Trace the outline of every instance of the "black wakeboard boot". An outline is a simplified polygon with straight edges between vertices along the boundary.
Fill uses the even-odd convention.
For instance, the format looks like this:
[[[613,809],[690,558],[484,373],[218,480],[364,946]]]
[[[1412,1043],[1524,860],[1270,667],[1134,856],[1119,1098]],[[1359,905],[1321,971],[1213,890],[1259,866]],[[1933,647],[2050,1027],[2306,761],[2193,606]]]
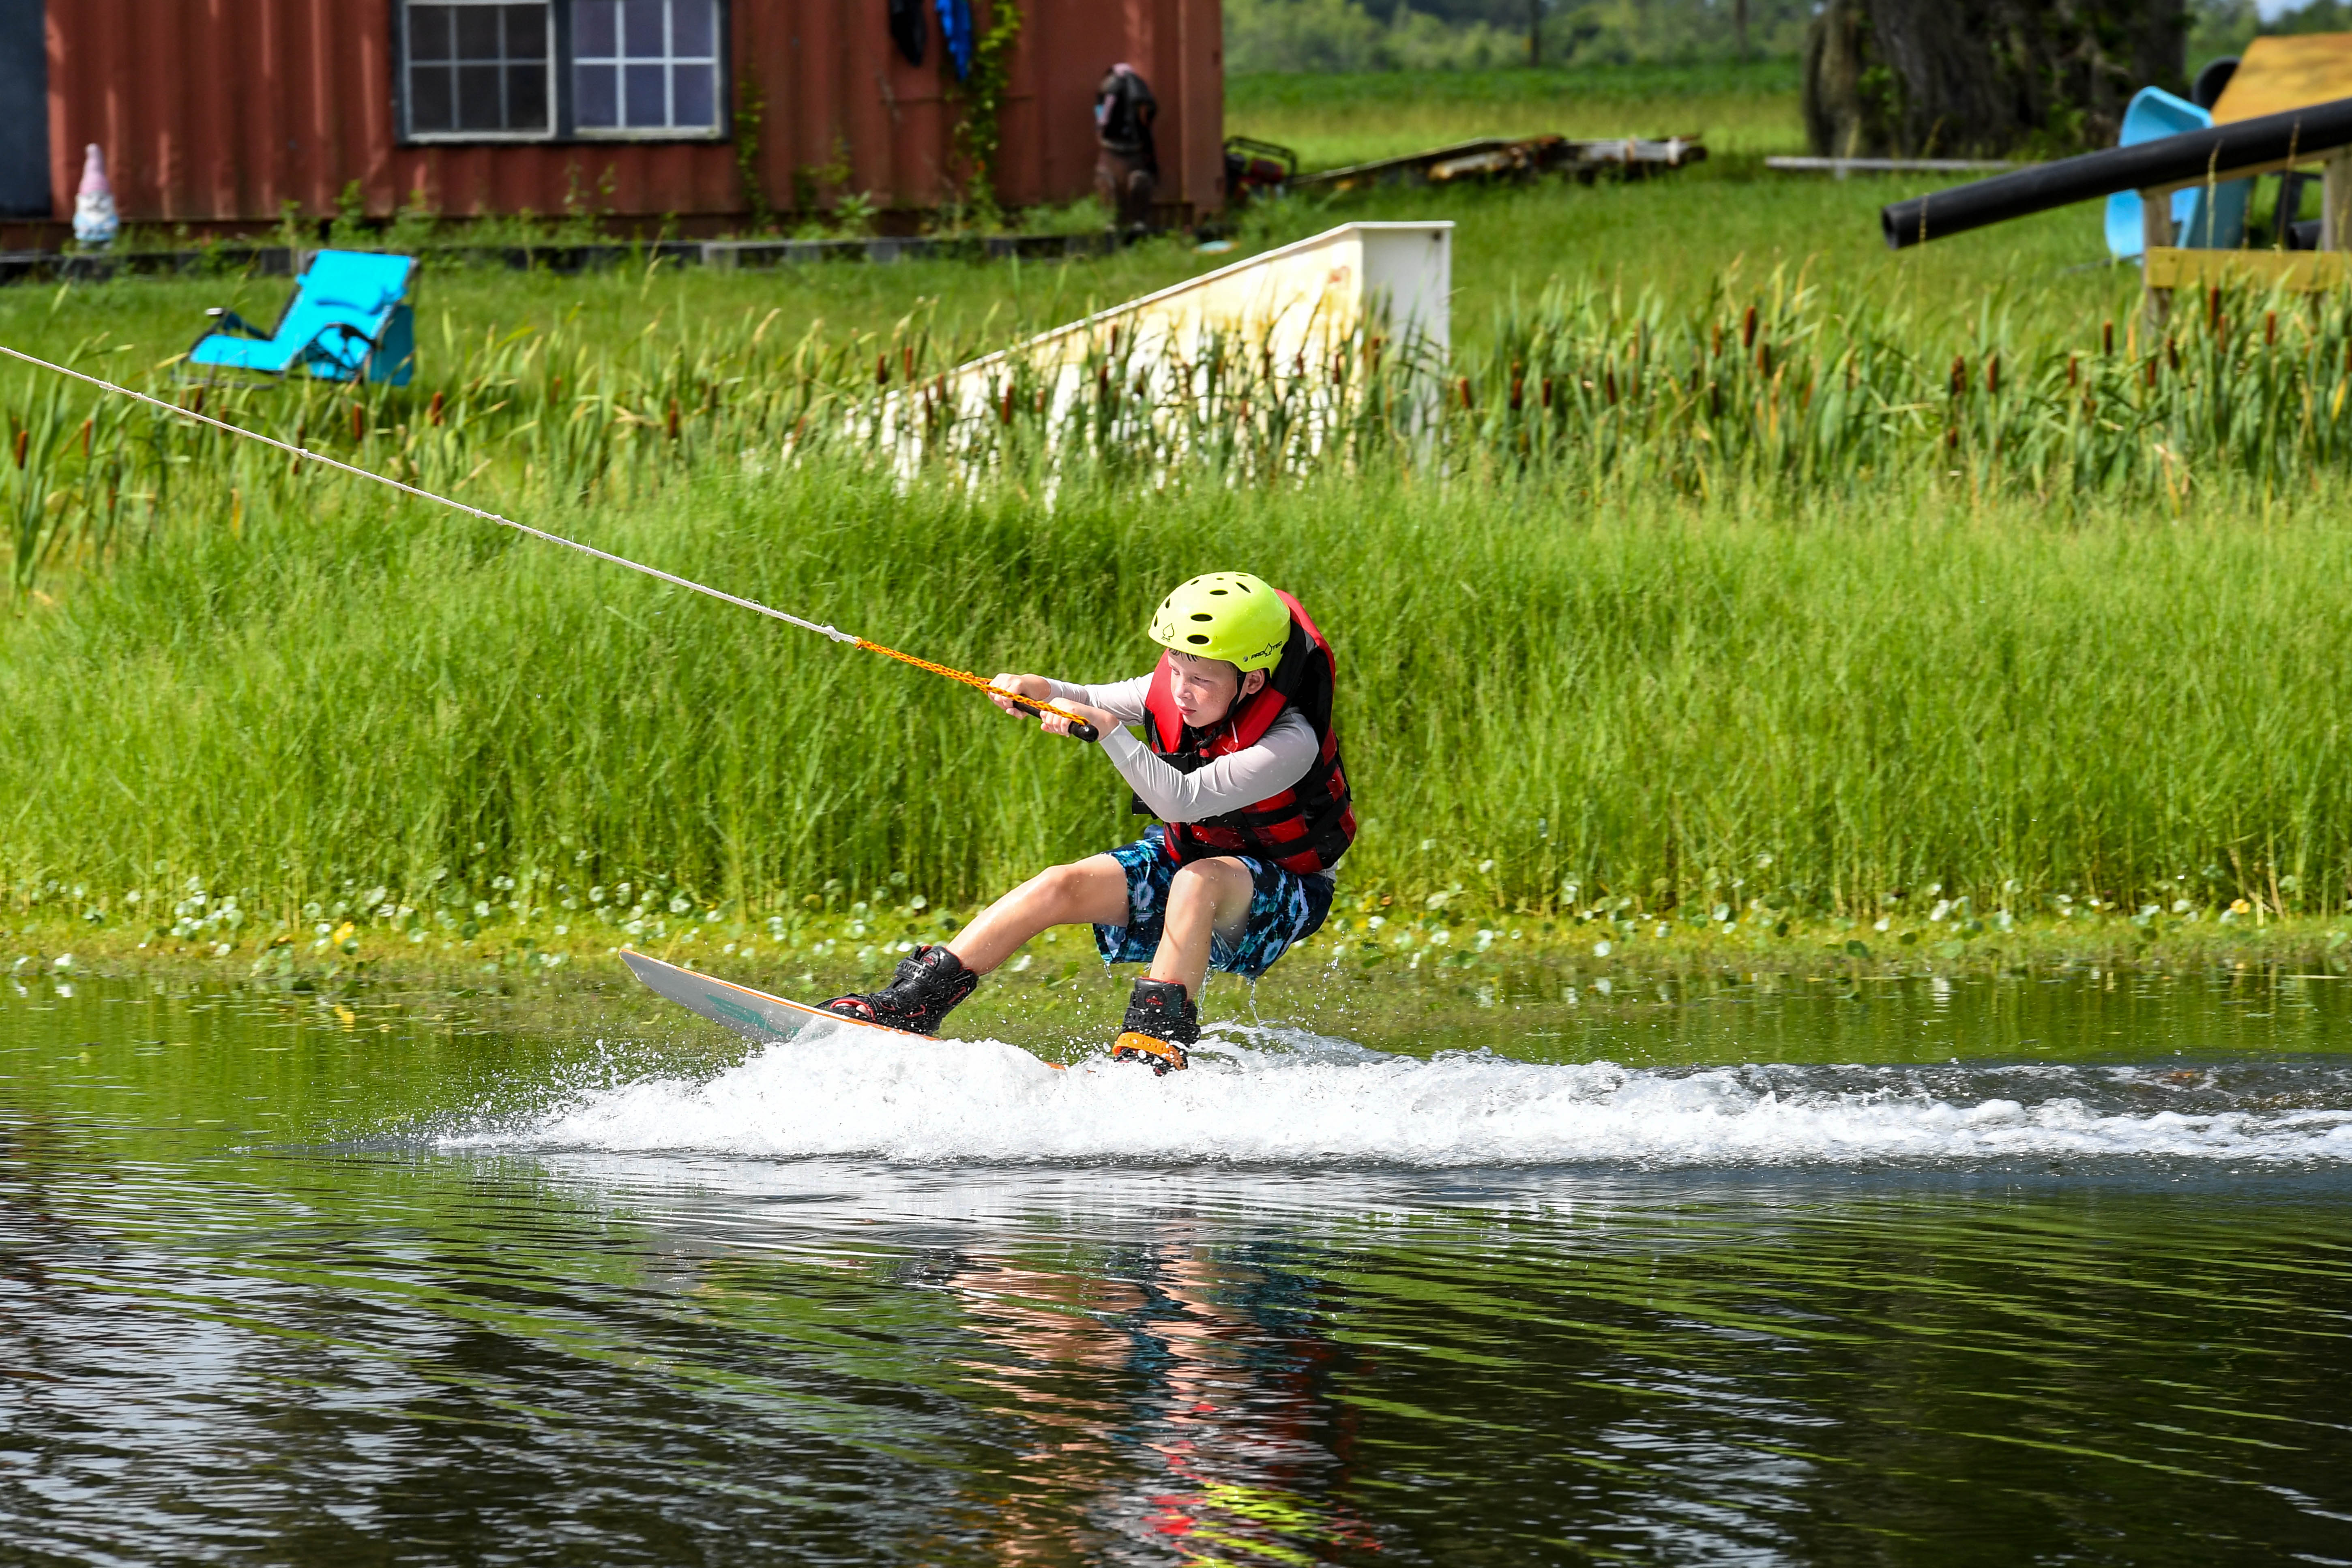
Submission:
[[[899,963],[892,984],[873,993],[844,994],[824,1004],[824,1011],[918,1035],[934,1036],[949,1013],[972,993],[981,977],[964,966],[946,945],[922,945]]]
[[[1156,1076],[1187,1068],[1190,1061],[1185,1047],[1197,1042],[1200,1033],[1198,1012],[1181,982],[1137,979],[1120,1034],[1113,1046],[1112,1059],[1148,1061]]]

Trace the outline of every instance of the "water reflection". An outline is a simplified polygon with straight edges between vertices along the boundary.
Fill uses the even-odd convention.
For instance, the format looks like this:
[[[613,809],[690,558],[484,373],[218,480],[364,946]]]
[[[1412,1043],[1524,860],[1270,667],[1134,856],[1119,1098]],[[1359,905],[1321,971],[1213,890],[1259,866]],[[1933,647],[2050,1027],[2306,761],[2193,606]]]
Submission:
[[[1097,1272],[1073,1272],[1005,1252],[977,1251],[956,1258],[942,1285],[962,1300],[972,1345],[960,1362],[975,1404],[1009,1416],[1008,1431],[1021,1434],[974,1494],[963,1517],[994,1521],[978,1542],[993,1561],[1097,1561],[1116,1542],[1139,1551],[1158,1544],[1192,1562],[1234,1551],[1271,1555],[1371,1543],[1364,1526],[1331,1498],[1347,1476],[1343,1416],[1328,1400],[1328,1374],[1339,1352],[1312,1330],[1313,1280],[1269,1266],[1246,1247],[1232,1257],[1201,1224],[1174,1217],[1143,1237],[1102,1251]]]

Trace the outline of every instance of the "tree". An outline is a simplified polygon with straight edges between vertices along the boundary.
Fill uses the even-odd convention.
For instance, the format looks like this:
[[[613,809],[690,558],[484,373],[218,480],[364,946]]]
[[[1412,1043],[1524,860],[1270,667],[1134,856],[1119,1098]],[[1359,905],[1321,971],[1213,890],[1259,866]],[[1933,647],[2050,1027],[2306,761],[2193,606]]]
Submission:
[[[1803,110],[1811,144],[1822,155],[1915,157],[2063,153],[2113,144],[2128,99],[2142,85],[2183,88],[2187,20],[2183,0],[1827,0],[1808,30],[1803,64]]]

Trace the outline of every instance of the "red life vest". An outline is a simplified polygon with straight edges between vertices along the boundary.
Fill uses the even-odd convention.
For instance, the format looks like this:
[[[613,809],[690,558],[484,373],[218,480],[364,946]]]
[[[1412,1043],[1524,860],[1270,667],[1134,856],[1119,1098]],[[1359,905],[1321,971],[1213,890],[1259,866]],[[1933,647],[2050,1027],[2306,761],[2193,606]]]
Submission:
[[[1223,855],[1248,855],[1303,874],[1331,869],[1349,847],[1357,831],[1350,795],[1331,720],[1336,666],[1328,645],[1294,596],[1276,591],[1290,611],[1292,627],[1283,653],[1265,685],[1205,731],[1186,727],[1172,700],[1172,660],[1163,654],[1147,695],[1151,749],[1178,771],[1189,773],[1259,742],[1286,710],[1295,710],[1307,719],[1321,746],[1317,760],[1300,780],[1278,794],[1235,811],[1197,822],[1166,825],[1165,848],[1180,863]]]

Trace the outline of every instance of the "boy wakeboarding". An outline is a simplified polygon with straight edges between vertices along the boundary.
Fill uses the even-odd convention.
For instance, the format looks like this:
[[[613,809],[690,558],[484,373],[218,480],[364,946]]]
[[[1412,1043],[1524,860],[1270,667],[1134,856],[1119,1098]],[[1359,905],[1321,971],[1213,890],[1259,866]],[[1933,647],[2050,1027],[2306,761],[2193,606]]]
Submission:
[[[1185,1068],[1199,1035],[1198,1001],[1210,968],[1255,978],[1325,922],[1335,891],[1334,868],[1355,836],[1355,818],[1331,716],[1336,668],[1329,647],[1297,600],[1247,574],[1217,573],[1193,578],[1171,592],[1150,618],[1149,636],[1166,649],[1151,674],[1108,685],[1075,685],[1035,675],[999,675],[997,706],[1020,717],[1049,700],[1093,725],[1110,761],[1134,792],[1136,811],[1160,819],[1138,842],[1044,871],[990,905],[948,943],[919,947],[883,990],[834,998],[827,1010],[927,1036],[992,972],[1037,933],[1059,924],[1091,924],[1106,963],[1142,963],[1113,1056],[1149,1061],[1156,1074]],[[1043,729],[1066,735],[1072,721],[1065,713],[1042,712]]]

